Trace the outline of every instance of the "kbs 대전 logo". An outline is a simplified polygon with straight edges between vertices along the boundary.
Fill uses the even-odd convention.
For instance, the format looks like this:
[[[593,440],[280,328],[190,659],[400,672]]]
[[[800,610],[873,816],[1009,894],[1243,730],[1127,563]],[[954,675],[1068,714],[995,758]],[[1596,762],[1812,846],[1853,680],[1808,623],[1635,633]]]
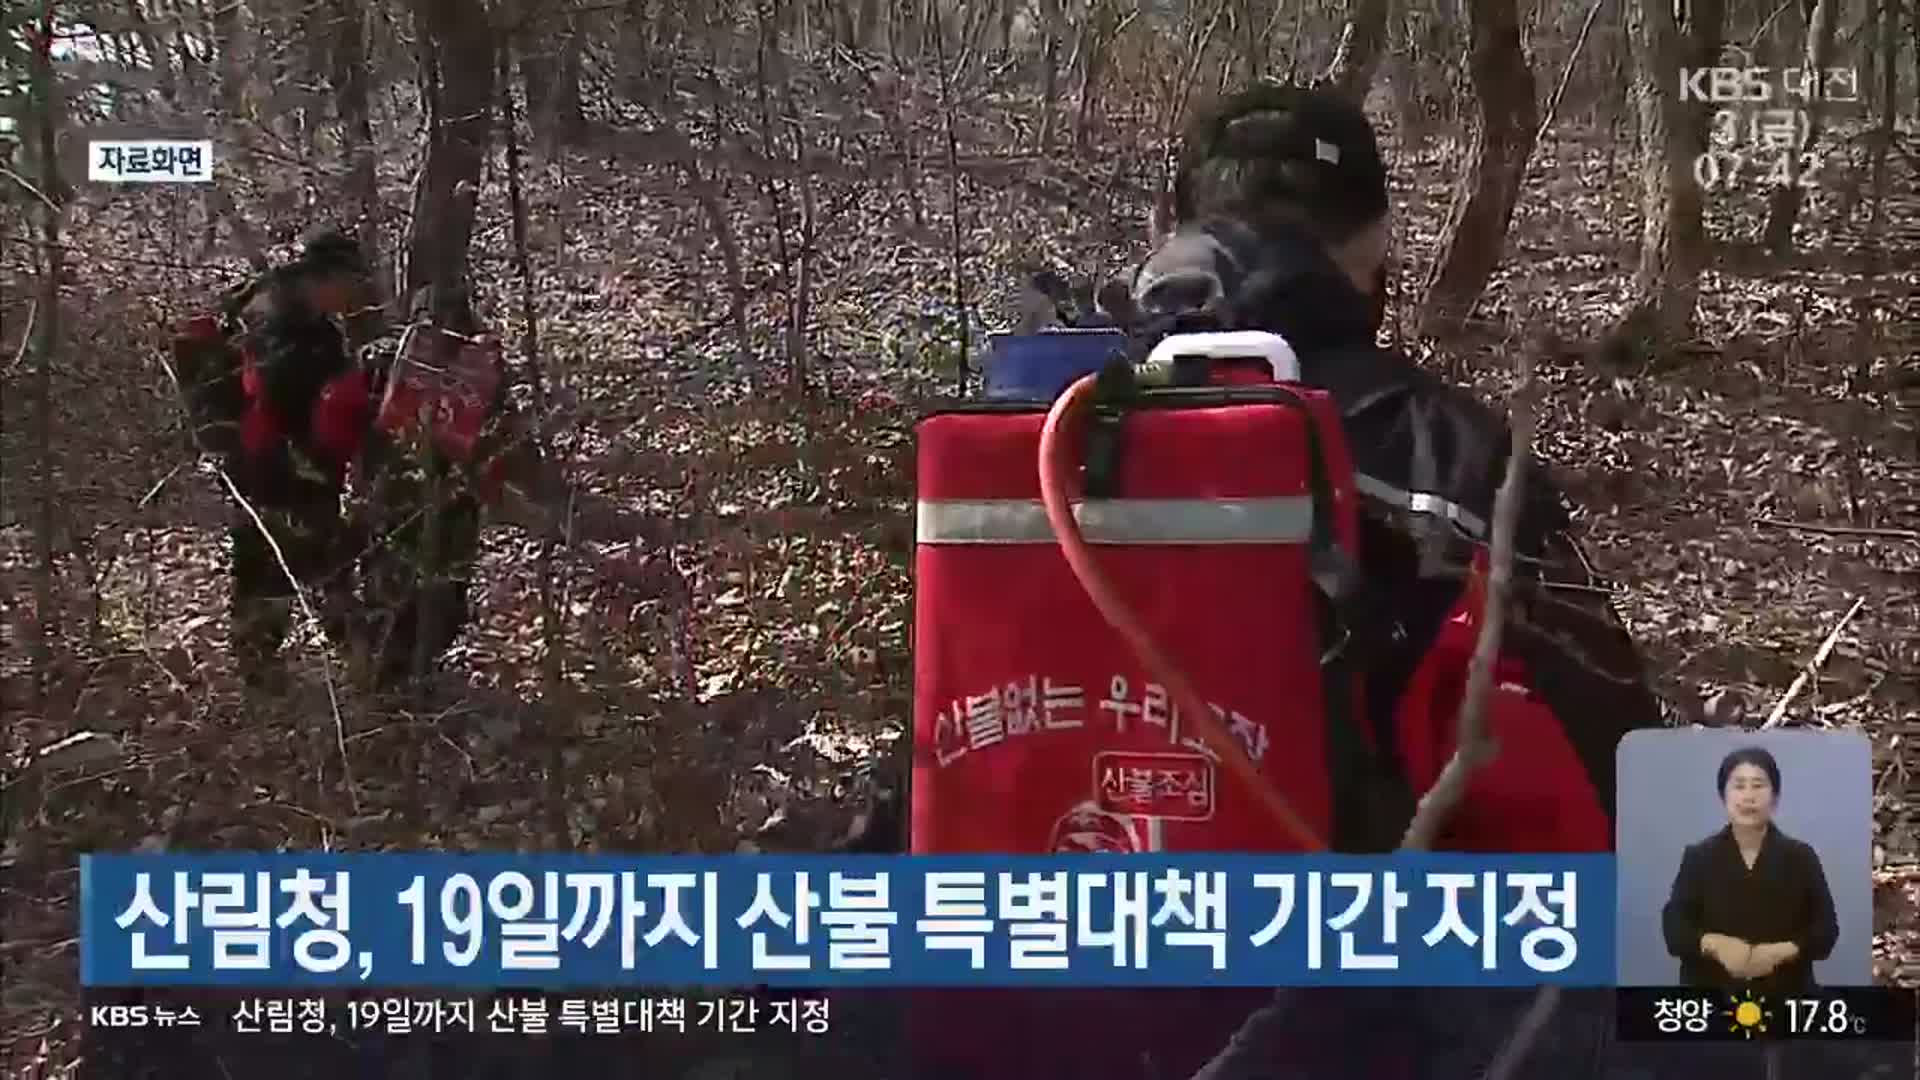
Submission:
[[[1817,187],[1824,158],[1812,147],[1810,114],[1801,106],[1811,101],[1848,103],[1857,101],[1858,75],[1853,68],[1773,68],[1753,64],[1745,49],[1731,45],[1724,47],[1715,67],[1681,69],[1679,90],[1682,102],[1721,105],[1713,114],[1708,148],[1693,161],[1694,180],[1706,191],[1747,185]]]

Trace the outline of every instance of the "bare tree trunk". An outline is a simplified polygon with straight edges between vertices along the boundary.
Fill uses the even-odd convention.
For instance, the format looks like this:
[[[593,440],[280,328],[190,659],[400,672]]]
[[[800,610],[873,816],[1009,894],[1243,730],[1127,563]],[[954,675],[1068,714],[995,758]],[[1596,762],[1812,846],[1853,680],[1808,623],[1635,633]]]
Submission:
[[[381,212],[368,80],[367,14],[361,0],[332,0],[333,22],[332,76],[336,115],[342,127],[349,168],[344,190],[347,200],[358,205],[356,235],[373,268],[377,291],[381,296],[390,295],[391,284],[382,259]],[[350,341],[355,349],[383,333],[382,308],[372,308],[349,319]]]
[[[37,466],[33,638],[30,645],[36,711],[43,708],[54,674],[52,664],[52,628],[54,624],[54,542],[56,495],[53,473],[53,366],[60,338],[60,282],[64,274],[61,223],[63,195],[58,170],[56,115],[52,46],[56,27],[52,0],[44,0],[30,67],[31,95],[38,121],[34,136],[38,139],[40,236],[43,254],[41,287],[33,329],[36,360],[34,387],[34,441]]]
[[[1457,20],[1451,19],[1438,6],[1451,0],[1438,0],[1433,8],[1408,5],[1406,49],[1409,55],[1407,65],[1414,86],[1422,123],[1420,133],[1423,137],[1436,130],[1448,130],[1459,112],[1459,92],[1455,56],[1466,53],[1467,41],[1458,31]]]
[[[210,57],[202,39],[199,52],[195,49],[191,36],[185,31],[184,10],[176,8],[176,15],[181,16],[174,23],[174,51],[179,63],[181,84],[188,88],[190,102],[204,109],[206,88],[209,84],[206,75],[206,62]]]
[[[795,101],[791,85],[784,77],[785,67],[782,63],[785,120],[793,137],[792,167],[798,179],[799,194],[798,249],[795,256],[794,286],[788,313],[788,378],[792,389],[805,393],[810,382],[811,334],[811,294],[815,261],[813,256],[818,220],[812,164],[812,139],[808,123]]]
[[[219,74],[216,103],[222,117],[240,117],[246,115],[248,74],[252,69],[249,43],[240,4],[222,4],[211,15],[211,32],[218,53],[217,62]],[[201,186],[207,202],[207,223],[206,247],[211,251],[217,244],[217,223],[223,219],[227,222],[243,255],[255,271],[264,271],[268,265],[263,239],[235,202],[231,187],[217,183]],[[254,165],[253,156],[243,139],[236,148],[235,167],[243,172],[252,172]]]
[[[813,9],[804,2],[796,3],[791,0],[776,0],[774,7],[776,35],[790,35],[799,54],[803,56],[811,55],[814,50],[814,28],[812,20]]]
[[[130,64],[122,44],[116,36],[102,33],[98,38],[99,46],[103,54],[114,67],[130,70],[134,65]],[[116,121],[124,123],[128,121],[130,115],[128,106],[129,91],[115,87],[108,90],[111,114]]]
[[[563,13],[550,3],[524,5],[517,37],[534,45],[518,53],[516,58],[526,96],[528,121],[533,132],[549,150],[579,144],[587,128],[580,90],[582,71],[582,45],[574,16]]]
[[[701,207],[714,241],[720,252],[727,279],[731,321],[734,329],[737,362],[742,371],[753,358],[747,312],[747,293],[742,255],[724,203],[715,184],[704,175],[699,162],[690,145],[682,165],[682,172],[690,190]]]
[[[1630,73],[1630,47],[1627,40],[1630,0],[1620,0],[1612,5],[1614,12],[1608,40],[1607,86],[1604,94],[1607,137],[1607,153],[1604,189],[1608,194],[1609,208],[1614,205],[1616,187],[1614,182],[1618,165],[1618,152],[1625,140],[1623,129],[1629,108],[1632,79]]]
[[[434,288],[434,319],[449,328],[465,331],[473,325],[468,285],[468,258],[483,160],[491,144],[494,65],[492,32],[486,19],[465,0],[413,0],[423,52],[429,63],[429,131],[425,170],[417,186],[410,231],[404,293],[410,298],[429,285]]]
[[[1632,304],[1613,335],[1613,347],[1624,351],[1629,363],[1643,362],[1661,348],[1691,337],[1701,271],[1707,259],[1702,190],[1694,175],[1696,161],[1707,149],[1706,105],[1680,99],[1680,69],[1712,66],[1719,52],[1725,0],[1696,0],[1683,27],[1667,0],[1635,0],[1631,18],[1642,171],[1642,239]]]
[[[1869,509],[1861,503],[1866,484],[1862,478],[1861,455],[1876,419],[1869,406],[1873,365],[1883,351],[1883,335],[1878,332],[1880,312],[1888,307],[1888,296],[1882,285],[1889,261],[1886,237],[1889,153],[1894,140],[1898,109],[1898,60],[1900,48],[1900,0],[1880,0],[1879,21],[1881,54],[1875,72],[1881,77],[1884,108],[1873,133],[1871,165],[1872,206],[1865,237],[1866,261],[1849,312],[1855,326],[1851,348],[1855,360],[1845,379],[1845,395],[1853,410],[1842,422],[1845,432],[1840,457],[1847,498],[1847,520],[1850,525],[1873,525]],[[1871,23],[1877,14],[1870,9],[1866,17]]]
[[[1212,10],[1203,23],[1196,23],[1188,34],[1183,72],[1174,86],[1163,112],[1161,155],[1164,169],[1168,175],[1163,176],[1161,195],[1170,197],[1172,180],[1172,151],[1181,126],[1185,120],[1188,106],[1200,69],[1229,6],[1228,0],[1214,0]],[[1159,230],[1150,228],[1153,243],[1158,244]]]
[[[153,29],[142,10],[139,0],[125,0],[124,6],[129,22],[133,27],[156,80],[156,85],[164,100],[171,104],[178,104],[177,85],[170,52],[163,46],[160,37]]]
[[[789,380],[794,390],[805,392],[810,385],[811,331],[811,292],[813,285],[813,251],[817,236],[817,211],[814,180],[810,170],[802,164],[799,180],[801,212],[796,292],[790,323],[788,350],[789,358]]]
[[[964,81],[974,70],[985,63],[987,58],[985,44],[988,32],[997,22],[998,0],[978,0],[978,2],[956,8],[955,21],[959,35],[957,43],[959,49],[955,63],[956,76]]]
[[[829,2],[822,5],[820,17],[830,28],[832,42],[845,49],[855,49],[853,20],[854,12],[850,5]]]
[[[547,811],[549,842],[561,848],[572,843],[567,797],[567,772],[563,765],[564,748],[573,743],[573,718],[562,702],[567,642],[555,575],[557,540],[549,535],[541,537],[536,564],[543,648],[542,677],[547,750]],[[521,181],[521,154],[510,76],[512,50],[505,39],[498,43],[495,84],[506,156],[507,183],[515,270],[519,281],[522,324],[522,353],[535,398],[534,430],[542,432],[549,419],[550,394],[540,352],[532,266],[528,250],[528,209]],[[543,463],[556,463],[550,446],[541,445],[537,448]]]
[[[496,61],[493,30],[485,13],[464,0],[414,0],[413,7],[429,121],[426,161],[415,190],[403,292],[408,307],[443,329],[470,334],[479,329],[469,281],[469,251],[483,164],[491,145]],[[447,573],[443,534],[444,470],[436,455],[426,462],[426,512],[420,539],[420,567],[413,662],[414,688],[424,706],[430,656],[430,630],[445,616],[442,589]]]
[[[302,4],[295,19],[293,34],[302,61],[295,84],[299,89],[296,107],[290,111],[295,117],[301,137],[301,147],[310,161],[317,152],[317,137],[328,111],[328,96],[322,91],[323,81],[330,79],[332,59],[330,54],[336,41],[335,14],[331,5],[322,1]],[[309,187],[307,191],[309,201],[314,191]]]
[[[1412,39],[1410,20],[1404,6],[1389,19],[1387,53],[1395,58],[1388,66],[1388,78],[1393,112],[1399,129],[1399,137],[1403,146],[1417,146],[1425,139],[1427,128],[1419,68],[1422,61]]]
[[[1803,169],[1820,139],[1824,117],[1825,73],[1832,57],[1836,33],[1838,0],[1815,0],[1807,18],[1804,70],[1812,72],[1808,80],[1809,95],[1804,110],[1807,125],[1802,142],[1785,151],[1784,174],[1770,193],[1762,241],[1767,250],[1778,257],[1791,251],[1795,224],[1804,201]]]
[[[1882,106],[1873,138],[1871,171],[1872,205],[1867,232],[1869,268],[1875,276],[1885,270],[1887,259],[1885,235],[1890,179],[1889,156],[1896,137],[1898,74],[1900,0],[1880,0],[1880,53],[1877,73],[1881,80],[1880,95]]]
[[[1370,91],[1383,50],[1392,8],[1391,0],[1351,0],[1349,11],[1335,54],[1323,79],[1337,91],[1357,103],[1364,101]]]
[[[1879,90],[1878,67],[1880,48],[1880,30],[1881,20],[1876,0],[1867,0],[1862,23],[1859,29],[1859,60],[1856,66],[1859,80],[1858,91],[1863,108],[1870,114],[1874,111]]]
[[[1911,36],[1912,54],[1914,62],[1913,69],[1915,73],[1915,115],[1920,118],[1920,4],[1916,4],[1909,18]]]
[[[964,273],[962,212],[958,175],[958,141],[952,95],[950,70],[944,46],[944,31],[936,16],[936,61],[940,66],[940,99],[946,147],[950,220],[953,300],[957,326],[956,369],[959,395],[967,394],[970,371],[970,329]]]
[[[1040,0],[1045,37],[1042,108],[1039,137],[1041,154],[1050,153],[1053,145],[1059,96],[1060,48],[1066,27],[1065,5],[1063,0]]]
[[[216,56],[215,65],[219,74],[215,103],[222,116],[235,117],[242,115],[245,92],[245,73],[248,69],[245,52],[241,5],[229,4],[217,6],[208,18]]]
[[[1441,235],[1441,255],[1430,278],[1420,329],[1422,335],[1441,335],[1456,329],[1470,314],[1500,260],[1511,216],[1524,181],[1539,122],[1533,75],[1522,48],[1516,0],[1466,0],[1471,38],[1469,65],[1480,114],[1464,171],[1457,181],[1452,205]]]
[[[784,85],[786,69],[780,45],[777,9],[765,0],[757,7],[756,93],[759,115],[760,150],[764,170],[762,184],[772,218],[775,251],[789,331],[786,338],[788,369],[790,376],[794,370],[792,320],[799,302],[794,251],[788,241],[787,202],[783,184],[777,176],[775,124],[772,108],[772,83],[777,76]]]
[[[1092,123],[1100,112],[1100,92],[1112,44],[1127,23],[1120,18],[1115,0],[1095,0],[1082,34],[1080,50],[1082,58],[1081,79],[1074,135],[1076,146],[1085,147],[1090,136]]]
[[[1234,35],[1243,71],[1240,76],[1248,82],[1260,79],[1264,74],[1268,58],[1268,31],[1271,27],[1272,11],[1263,12],[1261,8],[1276,9],[1283,0],[1234,0],[1230,30]],[[1188,18],[1196,17],[1195,5],[1189,5]],[[1232,67],[1230,61],[1224,66]]]

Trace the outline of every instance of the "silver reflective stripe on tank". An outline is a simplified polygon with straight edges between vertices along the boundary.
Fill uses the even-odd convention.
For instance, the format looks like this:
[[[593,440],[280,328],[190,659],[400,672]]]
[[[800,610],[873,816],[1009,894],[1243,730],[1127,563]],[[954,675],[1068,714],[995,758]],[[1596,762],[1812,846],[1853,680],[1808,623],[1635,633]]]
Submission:
[[[1159,545],[1297,543],[1308,540],[1313,523],[1313,502],[1308,496],[1216,500],[1098,500],[1075,503],[1075,515],[1089,543]],[[924,544],[1052,544],[1056,541],[1041,500],[922,500],[917,507],[917,542]]]
[[[1361,494],[1393,505],[1406,511],[1446,519],[1478,540],[1486,535],[1486,524],[1482,518],[1455,503],[1433,494],[1421,492],[1411,492],[1395,487],[1369,475],[1355,474],[1355,486]]]

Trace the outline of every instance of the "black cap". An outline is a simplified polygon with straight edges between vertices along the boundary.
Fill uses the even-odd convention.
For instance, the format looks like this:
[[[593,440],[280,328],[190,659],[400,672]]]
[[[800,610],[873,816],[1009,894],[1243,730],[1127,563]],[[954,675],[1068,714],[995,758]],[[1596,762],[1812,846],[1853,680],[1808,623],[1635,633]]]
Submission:
[[[1228,97],[1198,119],[1186,136],[1174,188],[1177,215],[1183,220],[1229,212],[1258,210],[1261,204],[1289,203],[1332,229],[1343,231],[1365,226],[1385,214],[1388,205],[1386,168],[1370,121],[1360,107],[1334,91],[1263,82]]]
[[[311,273],[343,273],[364,274],[368,272],[368,264],[360,245],[355,239],[338,230],[329,229],[312,234],[304,244],[298,262],[301,268]]]

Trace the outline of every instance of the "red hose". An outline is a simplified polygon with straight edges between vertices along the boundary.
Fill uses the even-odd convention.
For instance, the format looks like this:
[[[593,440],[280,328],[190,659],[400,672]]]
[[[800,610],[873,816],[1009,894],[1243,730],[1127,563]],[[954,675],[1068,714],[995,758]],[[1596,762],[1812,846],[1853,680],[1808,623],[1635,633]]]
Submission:
[[[1207,745],[1302,850],[1325,851],[1327,845],[1258,767],[1204,697],[1158,645],[1133,610],[1119,596],[1110,579],[1101,572],[1073,514],[1071,482],[1080,464],[1071,453],[1078,441],[1070,437],[1092,400],[1099,375],[1093,374],[1079,379],[1055,402],[1044,423],[1039,443],[1038,464],[1042,498],[1053,532],[1074,575],[1107,622],[1128,643],[1151,674],[1164,686],[1179,709],[1198,720],[1198,730]]]

